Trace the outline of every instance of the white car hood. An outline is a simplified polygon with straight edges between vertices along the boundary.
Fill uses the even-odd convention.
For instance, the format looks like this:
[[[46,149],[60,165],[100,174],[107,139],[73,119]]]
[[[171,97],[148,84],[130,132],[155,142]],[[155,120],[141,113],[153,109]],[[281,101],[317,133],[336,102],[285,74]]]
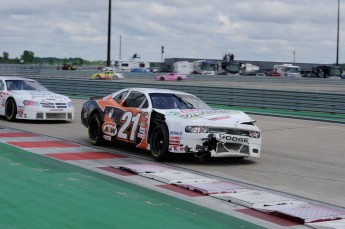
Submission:
[[[241,111],[233,110],[223,110],[219,109],[199,110],[188,109],[184,110],[178,110],[155,110],[158,112],[164,114],[167,120],[172,119],[178,120],[181,122],[188,123],[194,125],[204,125],[225,126],[229,126],[229,124],[237,124],[249,122],[254,122],[256,121],[248,116],[248,115]]]
[[[17,95],[24,99],[35,100],[33,101],[42,102],[68,102],[71,100],[66,96],[58,94],[48,91],[40,91],[20,90],[15,90],[11,92]]]

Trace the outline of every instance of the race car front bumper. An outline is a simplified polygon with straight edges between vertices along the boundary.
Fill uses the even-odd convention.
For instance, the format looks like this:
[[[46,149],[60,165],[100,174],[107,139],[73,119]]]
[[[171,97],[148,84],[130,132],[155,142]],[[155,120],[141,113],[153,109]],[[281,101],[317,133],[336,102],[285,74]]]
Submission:
[[[16,118],[18,119],[37,120],[63,120],[70,121],[74,120],[74,109],[73,107],[61,108],[47,108],[35,106],[25,106],[23,107],[18,107],[17,110],[17,114]]]
[[[200,153],[205,152],[209,153],[211,157],[260,157],[261,149],[261,138],[259,137],[257,138],[232,135],[228,134],[218,133],[216,134],[209,134],[203,138],[199,139],[195,138],[196,136],[200,136],[200,134],[189,134],[187,142],[189,143],[185,145],[185,153]],[[183,137],[187,137],[186,135]]]

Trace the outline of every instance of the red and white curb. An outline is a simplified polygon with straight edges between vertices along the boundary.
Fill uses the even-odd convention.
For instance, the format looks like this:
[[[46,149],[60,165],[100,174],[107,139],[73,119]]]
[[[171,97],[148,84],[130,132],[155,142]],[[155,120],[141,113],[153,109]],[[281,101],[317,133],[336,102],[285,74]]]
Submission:
[[[245,220],[242,214],[245,214],[260,219],[261,225],[270,228],[300,228],[304,225],[311,228],[336,229],[345,228],[345,212],[327,207],[302,201],[281,195],[251,188],[244,185],[212,178],[155,163],[148,163],[142,160],[136,159],[86,146],[36,134],[7,128],[0,128],[0,142],[14,146],[23,149],[32,153],[48,157],[84,168],[123,180],[158,191],[166,193],[173,192],[183,199],[208,207],[225,212],[230,211],[240,213],[234,215]],[[194,197],[203,198],[197,200]]]

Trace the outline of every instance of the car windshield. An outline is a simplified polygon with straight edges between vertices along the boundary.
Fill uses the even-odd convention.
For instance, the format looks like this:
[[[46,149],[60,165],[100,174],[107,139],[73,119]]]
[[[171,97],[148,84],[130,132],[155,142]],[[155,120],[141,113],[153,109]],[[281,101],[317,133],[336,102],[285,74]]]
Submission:
[[[45,87],[39,84],[38,82],[30,80],[26,80],[15,79],[11,80],[6,80],[6,85],[8,90],[27,90],[44,91],[49,91]]]
[[[299,68],[288,67],[287,69],[286,67],[286,72],[293,73],[299,73],[299,71],[300,73]]]
[[[149,93],[150,96],[153,108],[160,109],[210,109],[210,108],[207,104],[197,97],[190,95],[184,94],[162,93]]]

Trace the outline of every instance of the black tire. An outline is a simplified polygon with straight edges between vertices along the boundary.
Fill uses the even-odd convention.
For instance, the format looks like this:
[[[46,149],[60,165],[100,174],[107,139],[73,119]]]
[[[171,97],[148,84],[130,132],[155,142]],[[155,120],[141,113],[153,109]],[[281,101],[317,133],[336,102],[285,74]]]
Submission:
[[[160,77],[160,81],[164,81],[165,80],[164,77]]]
[[[98,114],[94,114],[90,117],[89,121],[88,130],[89,139],[92,145],[104,145],[104,141],[106,141],[103,139],[102,126],[103,122],[101,118]]]
[[[13,98],[11,98],[7,100],[5,106],[5,115],[7,120],[10,121],[14,121],[16,120],[17,112],[17,108],[16,103]]]
[[[177,81],[181,81],[182,79],[183,78],[179,77],[178,76]]]
[[[97,80],[101,79],[100,78],[100,75],[98,75],[94,78]]]
[[[160,124],[153,129],[150,141],[151,154],[154,159],[158,161],[163,161],[167,160],[170,156],[169,149],[169,134],[167,126],[164,124]]]

